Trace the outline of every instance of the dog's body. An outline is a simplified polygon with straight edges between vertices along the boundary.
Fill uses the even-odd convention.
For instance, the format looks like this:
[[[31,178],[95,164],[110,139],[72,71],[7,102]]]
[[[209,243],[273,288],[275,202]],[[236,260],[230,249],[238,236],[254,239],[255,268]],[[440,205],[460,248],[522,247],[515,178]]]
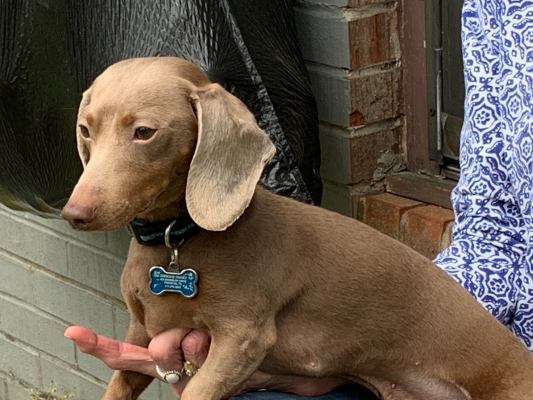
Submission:
[[[87,167],[63,213],[78,229],[111,229],[138,215],[152,219],[165,219],[184,211],[183,197],[189,213],[205,230],[188,240],[180,249],[180,265],[194,268],[199,274],[199,293],[193,300],[174,294],[152,295],[149,290],[149,267],[168,264],[171,252],[163,246],[147,247],[132,241],[121,283],[124,297],[133,316],[127,341],[146,346],[151,337],[174,327],[207,329],[213,338],[208,358],[182,394],[183,399],[217,400],[228,396],[257,369],[276,374],[344,377],[365,383],[387,400],[526,400],[533,397],[533,357],[517,339],[486,312],[469,294],[428,260],[398,242],[354,220],[327,211],[275,195],[255,186],[264,162],[272,155],[272,147],[259,136],[249,142],[250,116],[243,106],[219,87],[212,86],[192,65],[177,59],[146,59],[122,62],[106,71],[85,95],[79,118],[80,125],[91,125],[90,139],[83,131],[79,140],[80,153]],[[120,148],[143,152],[140,160],[151,165],[129,184],[138,191],[139,200],[130,199],[115,206],[116,191],[107,195],[101,175],[108,179],[126,172],[105,157]],[[151,379],[129,372],[117,372],[104,396],[106,400],[135,399]],[[158,122],[159,137],[139,140],[136,128],[127,128],[146,107],[156,109],[151,117],[139,116],[144,121],[161,121],[165,113],[183,113],[171,121]],[[122,100],[108,99],[109,92],[129,96],[120,89],[126,71],[135,71],[134,85],[139,85],[150,101],[130,107]],[[244,142],[247,150],[225,159],[222,167],[210,165],[222,141],[211,139],[219,129],[230,133],[223,149],[230,153]],[[167,78],[178,73],[175,100],[167,89],[155,88],[153,93],[154,68]],[[136,131],[133,145],[116,132]],[[161,157],[145,155],[159,140]],[[198,118],[198,140],[195,148],[195,112]],[[191,99],[190,108],[181,97],[183,93]],[[108,119],[95,120],[104,109]],[[171,139],[164,136],[178,133],[184,137]],[[181,109],[167,109],[170,100]],[[206,141],[216,142],[206,151]],[[163,100],[165,104],[158,103],[157,90]],[[134,166],[127,156],[125,165]],[[180,146],[169,153],[170,145]]]

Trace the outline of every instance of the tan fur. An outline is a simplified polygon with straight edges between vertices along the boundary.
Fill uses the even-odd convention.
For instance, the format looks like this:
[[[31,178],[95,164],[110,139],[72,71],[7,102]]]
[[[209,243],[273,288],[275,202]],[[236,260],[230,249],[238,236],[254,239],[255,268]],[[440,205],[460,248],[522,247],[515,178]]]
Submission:
[[[191,64],[173,57],[126,60],[107,69],[84,94],[77,123],[90,126],[91,139],[84,139],[77,130],[80,153],[87,166],[62,214],[78,229],[112,229],[127,223],[136,216],[157,220],[169,218],[187,210],[206,230],[186,242],[180,250],[180,264],[199,271],[199,295],[191,300],[172,293],[154,297],[147,288],[149,267],[169,263],[169,251],[164,247],[148,247],[132,242],[120,285],[132,316],[127,341],[145,346],[157,334],[174,327],[207,329],[213,338],[208,358],[182,394],[183,400],[215,400],[227,397],[259,368],[268,373],[310,376],[339,376],[363,382],[386,400],[526,400],[533,397],[533,360],[530,352],[456,283],[424,257],[392,239],[356,221],[322,209],[277,196],[255,186],[262,168],[273,150],[242,103],[219,87],[211,85],[203,74]],[[151,379],[128,371],[115,373],[103,399],[110,400],[135,399]],[[155,137],[145,142],[132,141],[134,127],[150,125],[158,129]]]

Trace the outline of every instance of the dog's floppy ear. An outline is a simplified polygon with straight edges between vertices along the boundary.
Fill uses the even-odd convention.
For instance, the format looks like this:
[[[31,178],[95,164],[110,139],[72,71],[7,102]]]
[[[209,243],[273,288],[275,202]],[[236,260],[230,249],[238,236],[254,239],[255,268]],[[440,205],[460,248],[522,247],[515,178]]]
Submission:
[[[266,134],[258,126],[253,115],[249,112],[244,104],[217,84],[212,84],[205,88],[192,92],[191,97],[198,120],[198,133],[196,149],[192,159],[187,179],[186,194],[186,204],[190,215],[197,224],[205,229],[213,231],[222,231],[234,223],[249,205],[265,164],[275,153],[275,148]]]

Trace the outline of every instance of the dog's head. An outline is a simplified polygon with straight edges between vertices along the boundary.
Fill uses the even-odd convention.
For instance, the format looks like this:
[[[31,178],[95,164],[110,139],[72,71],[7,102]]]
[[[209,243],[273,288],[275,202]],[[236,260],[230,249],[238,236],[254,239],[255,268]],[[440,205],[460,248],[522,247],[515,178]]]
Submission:
[[[124,225],[136,217],[155,219],[175,208],[176,213],[184,198],[189,215],[202,227],[209,230],[224,230],[239,218],[249,204],[265,164],[275,154],[275,148],[267,136],[257,125],[255,119],[243,103],[216,84],[211,84],[203,73],[193,64],[177,58],[163,57],[126,60],[113,65],[101,74],[84,94],[80,105],[77,123],[77,143],[84,170],[62,214],[75,228],[87,230],[109,230]]]

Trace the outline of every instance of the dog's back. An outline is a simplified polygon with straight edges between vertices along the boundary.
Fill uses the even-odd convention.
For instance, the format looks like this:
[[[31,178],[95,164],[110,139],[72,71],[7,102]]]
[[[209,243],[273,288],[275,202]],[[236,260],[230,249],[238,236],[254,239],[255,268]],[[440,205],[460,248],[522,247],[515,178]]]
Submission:
[[[465,391],[475,399],[483,400],[524,399],[533,394],[533,358],[524,346],[475,301],[464,289],[430,261],[413,250],[361,223],[325,210],[305,205],[259,190],[248,214],[244,215],[240,229],[257,222],[261,225],[249,228],[267,232],[260,238],[260,243],[275,243],[276,251],[283,256],[271,255],[272,265],[290,272],[291,281],[299,281],[300,289],[296,297],[283,306],[277,317],[278,343],[264,366],[274,372],[322,376],[326,375],[363,376],[369,381],[390,382],[391,395],[405,389],[417,399],[467,399]]]

